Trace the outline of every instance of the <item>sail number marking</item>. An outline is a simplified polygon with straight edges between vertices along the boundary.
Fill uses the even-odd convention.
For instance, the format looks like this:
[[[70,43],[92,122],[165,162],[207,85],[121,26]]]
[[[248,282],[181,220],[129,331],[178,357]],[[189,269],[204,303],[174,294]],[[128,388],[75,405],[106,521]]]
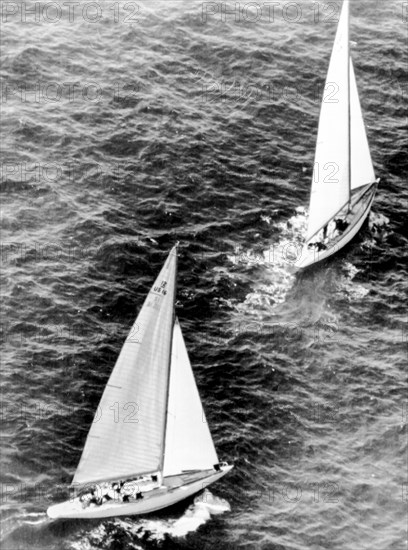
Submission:
[[[160,294],[164,296],[167,294],[166,285],[167,287],[167,281],[162,281],[158,286],[154,286],[153,288],[153,292]]]
[[[150,298],[147,303],[146,305],[155,309],[158,310],[160,309],[161,299],[164,295],[165,297],[167,293],[166,285],[167,287],[167,281],[162,281],[161,283],[153,287],[149,294]]]

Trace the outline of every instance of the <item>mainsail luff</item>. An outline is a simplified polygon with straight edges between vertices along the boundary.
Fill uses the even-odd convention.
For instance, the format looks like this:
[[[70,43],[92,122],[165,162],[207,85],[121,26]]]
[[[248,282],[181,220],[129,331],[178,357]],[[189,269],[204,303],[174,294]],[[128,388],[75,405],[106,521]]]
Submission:
[[[173,248],[146,299],[123,347],[102,396],[94,422],[91,427],[72,483],[78,485],[112,479],[122,479],[149,472],[158,471],[162,465],[164,444],[164,429],[166,413],[169,372],[169,363],[174,315],[176,260],[176,248]]]

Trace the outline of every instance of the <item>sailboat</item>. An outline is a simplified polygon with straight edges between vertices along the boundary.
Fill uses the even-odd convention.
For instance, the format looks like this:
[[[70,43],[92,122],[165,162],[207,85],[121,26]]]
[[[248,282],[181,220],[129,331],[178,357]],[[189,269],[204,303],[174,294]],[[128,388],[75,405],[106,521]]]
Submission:
[[[200,491],[229,472],[233,466],[219,462],[203,409],[180,326],[175,314],[175,303],[177,268],[177,244],[171,251],[161,271],[152,287],[122,348],[104,391],[86,440],[82,454],[72,482],[74,493],[70,500],[49,507],[47,513],[50,518],[99,518],[150,513],[172,505]]]
[[[295,264],[298,269],[303,269],[329,257],[350,242],[358,232],[369,214],[379,181],[375,177],[358,94],[354,70],[349,47],[349,0],[343,0],[343,4],[329,66],[320,115],[314,165],[306,239],[301,256]]]

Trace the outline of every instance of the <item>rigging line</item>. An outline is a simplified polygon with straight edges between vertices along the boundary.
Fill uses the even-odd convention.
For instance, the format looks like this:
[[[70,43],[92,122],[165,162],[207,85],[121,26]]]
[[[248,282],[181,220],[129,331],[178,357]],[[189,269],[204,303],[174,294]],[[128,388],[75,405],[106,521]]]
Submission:
[[[347,91],[348,113],[348,173],[348,213],[350,213],[351,197],[351,117],[350,94],[350,79],[351,59],[350,54],[349,31],[349,20],[350,22],[349,4],[347,4]],[[345,2],[349,2],[349,0],[344,0]]]
[[[168,419],[168,410],[170,387],[171,367],[173,346],[174,332],[174,327],[176,319],[175,309],[175,305],[177,288],[177,278],[178,256],[177,254],[179,242],[177,242],[175,246],[175,260],[174,283],[173,300],[171,334],[170,344],[169,348],[168,369],[166,396],[165,419],[163,433],[162,446],[162,450],[160,464],[159,468],[162,476],[163,473],[164,465],[165,450],[166,438]]]

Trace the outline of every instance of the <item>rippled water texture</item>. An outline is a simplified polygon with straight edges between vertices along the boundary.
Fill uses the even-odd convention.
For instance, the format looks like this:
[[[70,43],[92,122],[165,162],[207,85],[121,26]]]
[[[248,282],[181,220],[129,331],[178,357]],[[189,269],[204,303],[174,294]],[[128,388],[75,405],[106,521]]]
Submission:
[[[407,30],[403,2],[351,1],[351,34],[354,63],[376,173],[382,179],[369,222],[355,241],[328,264],[295,277],[287,254],[304,236],[321,94],[336,28],[336,6],[303,1],[292,7],[281,2],[270,22],[262,4],[245,8],[237,22],[234,13],[220,13],[220,4],[170,0],[132,3],[99,3],[69,20],[68,8],[39,16],[27,13],[25,23],[14,2],[3,4],[2,43],[3,172],[2,177],[2,302],[4,319],[2,365],[3,430],[2,459],[3,549],[8,550],[157,548],[296,550],[401,550],[406,548],[406,411],[403,391],[406,384],[407,199],[406,64]],[[172,243],[181,240],[177,308],[208,419],[220,457],[235,462],[234,470],[207,493],[153,517],[88,521],[50,522],[44,513],[49,504],[65,498],[94,412],[123,340]]]

